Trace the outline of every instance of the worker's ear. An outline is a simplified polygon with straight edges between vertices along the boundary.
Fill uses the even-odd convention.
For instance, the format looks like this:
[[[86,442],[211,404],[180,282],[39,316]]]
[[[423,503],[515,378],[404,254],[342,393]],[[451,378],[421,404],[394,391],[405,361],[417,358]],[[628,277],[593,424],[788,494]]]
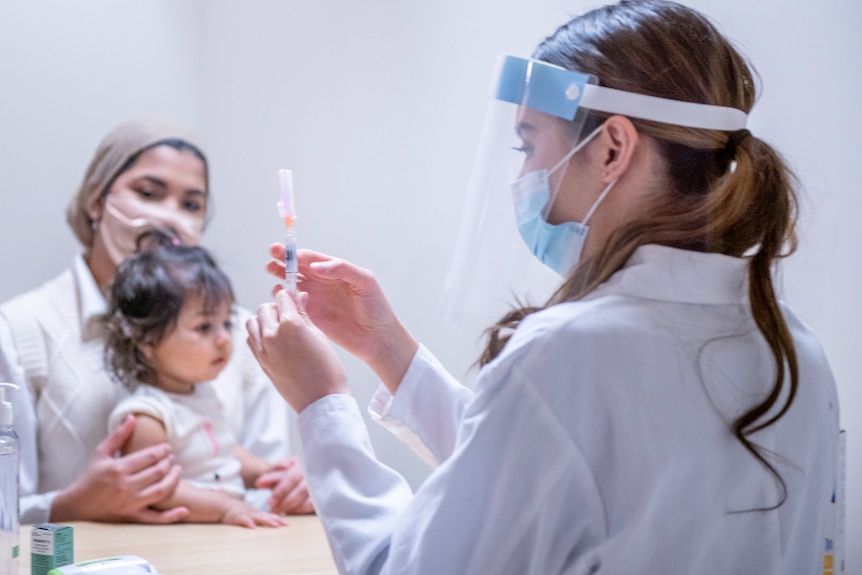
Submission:
[[[599,138],[602,149],[601,153],[602,163],[601,169],[602,173],[602,181],[607,184],[619,180],[629,167],[639,140],[639,135],[637,129],[627,117],[615,114],[606,120]]]

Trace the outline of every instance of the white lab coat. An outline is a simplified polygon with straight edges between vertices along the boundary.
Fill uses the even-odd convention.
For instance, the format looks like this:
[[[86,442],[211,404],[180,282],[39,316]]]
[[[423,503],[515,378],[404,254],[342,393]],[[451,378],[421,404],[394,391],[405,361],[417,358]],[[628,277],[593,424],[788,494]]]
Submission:
[[[756,443],[778,455],[770,459],[787,485],[787,500],[775,511],[754,511],[777,503],[781,494],[774,479],[729,431],[729,422],[769,390],[774,372],[773,359],[748,312],[746,260],[646,245],[637,250],[626,266],[585,300],[559,305],[528,317],[499,357],[482,369],[472,399],[421,349],[393,399],[379,393],[372,407],[378,417],[414,445],[425,459],[442,463],[414,495],[400,476],[376,461],[355,400],[343,394],[325,397],[306,408],[299,419],[310,491],[341,573],[482,574],[657,573],[812,574],[822,561],[828,507],[836,473],[838,406],[833,378],[817,340],[792,312],[783,308],[795,341],[800,367],[800,387],[792,408],[778,423],[752,436]]]

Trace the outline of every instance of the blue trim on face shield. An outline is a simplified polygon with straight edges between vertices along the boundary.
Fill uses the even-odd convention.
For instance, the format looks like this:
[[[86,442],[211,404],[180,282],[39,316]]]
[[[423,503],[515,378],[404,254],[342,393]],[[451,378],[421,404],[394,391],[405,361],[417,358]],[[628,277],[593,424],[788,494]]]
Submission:
[[[567,120],[573,120],[586,85],[591,82],[591,76],[585,74],[564,69],[547,63],[505,55],[498,56],[496,73],[490,96],[496,99],[532,109]]]
[[[569,70],[544,62],[500,54],[497,59],[496,70],[490,94],[492,98],[522,106],[571,121],[579,107],[598,112],[623,115],[646,120],[688,127],[714,130],[737,131],[747,126],[747,112],[735,108],[674,100],[635,93],[599,86],[596,78],[588,74]]]

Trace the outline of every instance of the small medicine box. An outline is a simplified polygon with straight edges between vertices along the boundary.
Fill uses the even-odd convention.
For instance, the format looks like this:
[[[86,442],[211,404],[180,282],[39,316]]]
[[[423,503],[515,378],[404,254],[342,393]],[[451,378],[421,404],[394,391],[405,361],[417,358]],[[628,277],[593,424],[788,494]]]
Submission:
[[[31,532],[31,575],[46,575],[51,569],[74,563],[73,526],[50,523],[41,523],[33,526]]]

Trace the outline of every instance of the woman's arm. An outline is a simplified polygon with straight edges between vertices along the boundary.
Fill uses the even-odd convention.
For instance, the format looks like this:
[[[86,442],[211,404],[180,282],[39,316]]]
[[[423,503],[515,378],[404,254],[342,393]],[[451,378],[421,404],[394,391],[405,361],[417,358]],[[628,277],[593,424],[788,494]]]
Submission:
[[[376,394],[371,407],[372,415],[433,467],[451,454],[456,429],[462,412],[472,395],[470,390],[460,385],[409,333],[396,317],[372,272],[331,256],[309,250],[299,250],[298,257],[301,279],[300,288],[306,295],[303,312],[326,337],[367,363],[379,377],[384,388]],[[267,264],[268,272],[279,278],[284,276],[283,246],[274,243],[270,249],[273,260]]]
[[[299,414],[300,435],[306,456],[307,479],[341,573],[551,573],[562,572],[573,551],[604,531],[602,509],[590,480],[590,472],[568,434],[531,383],[506,373],[482,376],[490,379],[463,414],[452,455],[422,486],[413,499],[405,481],[391,469],[376,460],[357,404],[349,394],[343,369],[323,334],[311,323],[299,298],[280,290],[274,304],[264,304],[248,323],[249,345],[278,390]]]
[[[284,520],[275,515],[258,510],[241,500],[233,498],[226,494],[211,490],[200,488],[185,481],[180,481],[175,490],[162,500],[153,504],[156,509],[186,508],[189,514],[183,519],[188,522],[203,523],[222,523],[245,526],[251,528],[259,525],[275,527],[287,524]],[[123,453],[129,455],[167,442],[167,434],[161,421],[149,415],[143,414],[136,414],[137,423],[134,432],[123,448]]]
[[[265,462],[279,461],[291,456],[289,421],[289,409],[282,401],[245,343],[247,335],[244,324],[251,315],[249,311],[242,308],[237,308],[233,335],[234,351],[231,359],[232,369],[223,371],[215,382],[221,398],[223,390],[233,395],[225,395],[222,400],[237,404],[231,407],[231,413],[241,413],[241,419],[237,420],[235,415],[230,418],[238,443]]]
[[[129,521],[145,523],[172,523],[184,518],[185,509],[172,509],[157,511],[148,507],[150,503],[160,500],[168,493],[174,490],[179,479],[180,469],[173,464],[168,445],[156,446],[130,457],[116,458],[115,455],[134,428],[134,418],[127,421],[98,445],[84,474],[63,490],[38,494],[39,466],[37,443],[38,428],[34,400],[19,360],[12,333],[4,316],[0,313],[0,379],[18,384],[20,389],[11,395],[15,417],[14,426],[21,440],[20,510],[22,522],[35,523],[50,521],[90,520],[95,521]]]
[[[395,472],[375,459],[360,411],[350,396],[332,395],[309,406],[299,417],[309,484],[341,573],[354,575],[389,574],[490,573],[511,574],[581,572],[571,566],[583,552],[596,544],[606,530],[600,498],[585,460],[541,398],[520,386],[501,384],[492,393],[477,397],[467,410],[453,455],[411,496],[408,486]]]
[[[364,361],[374,370],[383,384],[383,389],[375,395],[371,408],[373,416],[434,467],[450,455],[461,414],[473,393],[460,385],[410,334],[397,318],[372,273],[349,262],[309,250],[299,250],[298,257],[303,297],[302,314],[330,340]],[[270,248],[274,259],[268,263],[267,270],[276,277],[283,278],[283,246],[274,243]]]
[[[183,507],[165,508],[160,511],[150,507],[174,491],[180,479],[180,468],[174,464],[170,446],[165,443],[154,444],[139,451],[118,458],[114,455],[122,449],[136,427],[136,419],[130,416],[104,440],[99,444],[84,474],[72,484],[56,493],[51,510],[51,521],[65,521],[82,520],[118,522],[127,521],[146,523],[173,523],[184,518],[189,512]]]
[[[315,325],[332,341],[369,365],[391,393],[395,393],[418,348],[419,344],[399,321],[382,291],[372,272],[343,260],[309,250],[298,250],[298,260],[301,283],[299,288],[308,295],[304,303],[304,311]],[[269,248],[274,259],[267,264],[267,271],[278,278],[284,278],[284,250],[282,244],[274,244]]]
[[[454,448],[457,430],[461,422],[464,411],[473,397],[472,391],[458,382],[424,346],[420,347],[398,387],[398,393],[393,395],[382,385],[373,397],[369,409],[371,417],[401,440],[431,466],[436,467],[450,456]]]

